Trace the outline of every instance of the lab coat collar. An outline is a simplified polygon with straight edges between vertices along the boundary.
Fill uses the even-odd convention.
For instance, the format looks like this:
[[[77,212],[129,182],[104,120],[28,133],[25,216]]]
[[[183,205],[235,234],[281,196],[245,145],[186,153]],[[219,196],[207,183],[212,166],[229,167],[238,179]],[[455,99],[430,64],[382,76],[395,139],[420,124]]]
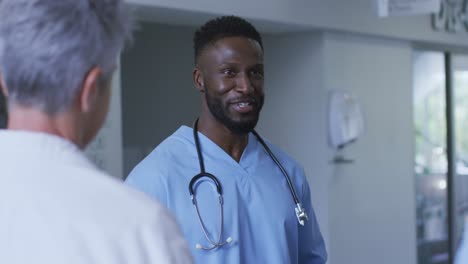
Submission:
[[[51,160],[64,164],[72,164],[83,167],[96,168],[95,166],[75,144],[61,137],[47,133],[17,130],[10,130],[0,129],[0,155],[19,155],[22,157],[28,157],[39,160]]]

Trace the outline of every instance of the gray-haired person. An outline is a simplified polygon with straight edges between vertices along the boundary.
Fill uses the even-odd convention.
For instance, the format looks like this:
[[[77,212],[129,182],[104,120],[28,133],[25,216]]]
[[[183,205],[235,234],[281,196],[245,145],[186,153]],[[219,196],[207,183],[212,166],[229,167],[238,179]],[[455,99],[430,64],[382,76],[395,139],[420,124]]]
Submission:
[[[101,126],[107,113],[111,90],[110,83],[119,54],[130,34],[128,17],[123,4],[118,0],[0,0],[0,71],[2,92],[6,95],[8,103],[8,122],[6,130],[0,130],[0,263],[17,264],[22,263],[73,264],[78,263],[99,264],[191,263],[191,258],[179,229],[174,220],[163,207],[100,171],[86,159],[81,150],[92,140]]]

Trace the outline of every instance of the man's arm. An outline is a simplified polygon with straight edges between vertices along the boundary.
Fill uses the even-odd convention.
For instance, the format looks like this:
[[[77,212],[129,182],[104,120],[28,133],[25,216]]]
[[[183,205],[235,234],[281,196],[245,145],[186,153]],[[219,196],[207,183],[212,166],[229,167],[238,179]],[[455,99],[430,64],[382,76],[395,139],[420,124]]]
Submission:
[[[326,263],[327,259],[327,254],[325,244],[321,233],[319,227],[312,205],[311,200],[310,189],[308,184],[306,180],[304,180],[302,188],[302,204],[306,211],[308,215],[309,219],[304,226],[299,226],[299,263],[316,264],[322,264]]]
[[[468,231],[465,230],[464,235],[460,244],[460,246],[457,252],[455,260],[455,264],[463,264],[468,263]],[[465,223],[465,229],[468,228],[468,227]]]
[[[149,156],[139,163],[130,173],[124,182],[131,187],[143,192],[148,195],[152,198],[167,206],[167,193],[166,186],[162,179],[163,179],[161,169],[161,167],[158,168],[154,165],[158,163]]]

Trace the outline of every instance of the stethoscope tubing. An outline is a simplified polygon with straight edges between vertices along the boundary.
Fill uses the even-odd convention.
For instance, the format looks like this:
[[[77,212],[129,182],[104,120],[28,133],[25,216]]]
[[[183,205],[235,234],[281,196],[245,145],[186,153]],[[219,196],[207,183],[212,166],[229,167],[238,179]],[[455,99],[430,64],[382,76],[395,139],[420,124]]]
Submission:
[[[291,194],[294,202],[296,204],[300,203],[298,198],[294,187],[292,183],[289,175],[277,158],[273,153],[260,135],[254,130],[251,132],[254,134],[265,150],[280,169],[285,177],[287,181],[289,188]]]

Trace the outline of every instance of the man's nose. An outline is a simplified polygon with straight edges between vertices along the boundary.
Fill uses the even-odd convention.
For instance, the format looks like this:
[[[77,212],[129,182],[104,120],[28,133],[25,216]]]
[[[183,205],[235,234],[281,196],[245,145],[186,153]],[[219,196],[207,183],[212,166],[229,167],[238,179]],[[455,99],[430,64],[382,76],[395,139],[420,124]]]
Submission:
[[[237,80],[236,87],[238,91],[246,93],[249,93],[253,91],[253,86],[248,74],[244,73],[239,75]]]

